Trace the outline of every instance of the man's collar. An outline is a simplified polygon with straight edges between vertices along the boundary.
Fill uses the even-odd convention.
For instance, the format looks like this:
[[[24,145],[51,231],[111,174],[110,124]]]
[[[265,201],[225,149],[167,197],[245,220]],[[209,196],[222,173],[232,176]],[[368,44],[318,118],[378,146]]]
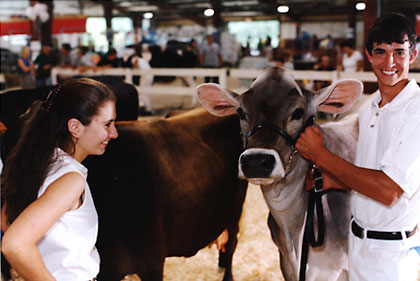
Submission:
[[[415,80],[415,79],[410,79],[406,86],[402,89],[392,101],[388,103],[380,109],[386,109],[392,111],[397,111],[399,110],[401,105],[407,103],[411,98],[414,92],[415,87],[419,87],[418,86]],[[373,94],[375,95],[372,99],[372,106],[378,108],[380,103],[382,99],[382,97],[379,90],[378,90]]]

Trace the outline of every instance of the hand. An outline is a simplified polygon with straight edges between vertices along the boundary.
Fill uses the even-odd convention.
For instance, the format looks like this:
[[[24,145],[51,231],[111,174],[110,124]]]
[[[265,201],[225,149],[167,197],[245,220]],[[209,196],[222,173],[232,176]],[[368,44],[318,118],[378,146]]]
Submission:
[[[296,148],[300,155],[305,158],[313,162],[314,162],[319,154],[325,149],[323,141],[322,133],[318,127],[307,127],[303,133],[302,132],[300,136],[296,143]]]

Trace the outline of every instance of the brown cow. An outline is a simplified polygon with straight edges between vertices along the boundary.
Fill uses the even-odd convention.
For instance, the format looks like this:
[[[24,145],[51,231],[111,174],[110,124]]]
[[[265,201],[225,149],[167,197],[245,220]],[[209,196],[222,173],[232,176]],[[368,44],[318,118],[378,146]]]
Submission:
[[[219,266],[225,268],[224,281],[233,280],[231,268],[233,254],[237,244],[238,225],[246,193],[247,181],[237,179],[238,168],[237,159],[243,150],[238,117],[216,118],[202,108],[183,113],[177,112],[174,117],[158,119],[153,121],[125,121],[116,123],[120,137],[110,142],[104,155],[88,157],[84,164],[88,167],[88,180],[99,216],[99,229],[97,246],[101,259],[101,267],[98,279],[102,281],[120,281],[126,274],[138,274],[142,281],[155,281],[162,280],[165,257],[178,256],[193,256],[198,251],[216,240],[223,231],[227,228],[229,238],[223,252],[219,251]],[[11,128],[6,134],[12,143],[16,136]],[[7,265],[2,258],[2,271],[8,276]]]
[[[245,196],[247,183],[237,178],[238,169],[237,160],[242,150],[242,143],[239,124],[237,117],[218,118],[211,115],[203,109],[197,109],[170,118],[151,121],[122,122],[117,124],[119,138],[110,142],[104,155],[97,157],[92,157],[85,163],[89,171],[88,179],[99,216],[99,233],[97,245],[101,258],[101,267],[99,280],[120,280],[124,275],[137,273],[143,281],[152,280],[162,280],[163,268],[165,257],[176,256],[192,256],[199,250],[212,242],[227,228],[230,235],[224,253],[220,252],[219,266],[226,268],[224,280],[232,280],[231,266],[233,253],[237,243],[238,222],[240,217]]]

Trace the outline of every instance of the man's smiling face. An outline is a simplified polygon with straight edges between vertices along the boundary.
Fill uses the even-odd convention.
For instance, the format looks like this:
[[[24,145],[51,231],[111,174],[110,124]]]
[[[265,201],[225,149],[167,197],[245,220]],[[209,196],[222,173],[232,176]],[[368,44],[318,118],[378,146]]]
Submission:
[[[410,51],[410,43],[406,41],[403,43],[394,43],[390,44],[384,43],[374,43],[371,55],[367,51],[366,54],[372,66],[372,68],[377,77],[379,88],[392,87],[400,83],[405,85],[404,81],[408,79],[409,68],[410,64],[414,62],[417,54],[417,49],[413,52]]]

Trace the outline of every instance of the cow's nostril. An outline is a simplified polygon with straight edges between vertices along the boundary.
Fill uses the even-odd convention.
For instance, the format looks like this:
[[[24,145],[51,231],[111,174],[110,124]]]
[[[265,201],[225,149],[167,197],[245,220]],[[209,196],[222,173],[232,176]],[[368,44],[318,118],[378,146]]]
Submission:
[[[274,156],[270,155],[268,155],[268,157],[263,158],[261,162],[262,162],[261,164],[264,168],[266,170],[270,170],[270,172],[273,168],[275,163],[275,159]]]
[[[268,178],[273,170],[276,164],[276,160],[274,156],[269,154],[250,154],[246,155],[241,155],[240,162],[241,168],[246,178]]]

